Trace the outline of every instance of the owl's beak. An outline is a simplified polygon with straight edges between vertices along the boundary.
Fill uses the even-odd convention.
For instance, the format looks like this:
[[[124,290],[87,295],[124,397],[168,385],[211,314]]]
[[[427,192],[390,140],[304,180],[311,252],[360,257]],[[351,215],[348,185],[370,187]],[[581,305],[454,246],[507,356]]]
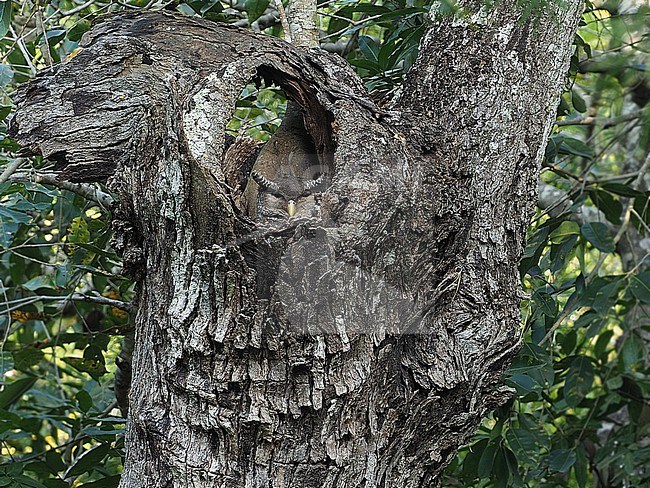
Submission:
[[[289,216],[289,217],[293,217],[296,213],[297,209],[296,208],[296,204],[294,200],[289,200],[287,204],[287,212]]]

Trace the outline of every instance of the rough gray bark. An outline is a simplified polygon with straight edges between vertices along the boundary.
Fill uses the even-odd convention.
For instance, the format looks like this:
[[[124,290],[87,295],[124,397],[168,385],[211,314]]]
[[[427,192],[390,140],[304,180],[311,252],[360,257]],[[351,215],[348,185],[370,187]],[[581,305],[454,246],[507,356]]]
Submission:
[[[518,264],[534,199],[538,167],[562,83],[581,4],[575,0],[557,21],[543,17],[537,27],[519,23],[514,2],[504,1],[492,11],[464,17],[435,19],[422,42],[421,54],[392,110],[380,111],[368,97],[360,80],[341,58],[315,50],[302,52],[279,40],[237,29],[159,12],[117,14],[92,30],[75,59],[41,75],[24,90],[10,130],[22,144],[60,162],[61,178],[82,181],[108,180],[121,197],[115,223],[125,263],[138,280],[137,327],[126,461],[121,487],[187,486],[236,487],[417,487],[435,483],[461,443],[469,438],[486,412],[505,401],[509,394],[498,381],[516,351],[520,340]],[[241,207],[238,163],[226,157],[224,129],[242,87],[258,75],[274,80],[303,111],[306,126],[329,180],[317,218],[290,222],[281,229],[250,220]]]
[[[305,48],[318,47],[319,43],[317,12],[317,0],[289,0],[287,8],[287,15],[289,23],[289,28],[291,32],[292,44],[298,47]]]

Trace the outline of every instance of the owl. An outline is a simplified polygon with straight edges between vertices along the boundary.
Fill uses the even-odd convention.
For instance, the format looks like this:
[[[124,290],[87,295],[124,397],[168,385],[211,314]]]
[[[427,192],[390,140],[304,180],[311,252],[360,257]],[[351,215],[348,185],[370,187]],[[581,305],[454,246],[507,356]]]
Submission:
[[[278,223],[294,218],[309,218],[318,213],[319,206],[318,195],[326,184],[324,174],[328,172],[321,163],[312,138],[306,129],[302,112],[295,104],[289,104],[281,125],[261,150],[253,166],[245,189],[242,195],[243,208],[248,215],[255,220]]]
[[[255,216],[258,220],[282,222],[290,219],[309,218],[317,215],[319,204],[317,191],[325,179],[323,173],[315,178],[311,177],[310,172],[307,170],[308,177],[302,177],[279,170],[272,180],[257,171],[253,170],[251,174],[251,179],[258,187],[257,196],[255,204]]]

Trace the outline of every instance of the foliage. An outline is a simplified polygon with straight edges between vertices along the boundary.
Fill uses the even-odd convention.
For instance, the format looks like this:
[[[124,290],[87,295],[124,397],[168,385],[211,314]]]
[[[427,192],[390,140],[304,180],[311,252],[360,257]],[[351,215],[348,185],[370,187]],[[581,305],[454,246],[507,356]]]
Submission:
[[[518,396],[494,412],[448,470],[443,486],[641,486],[649,481],[650,447],[647,356],[650,295],[647,244],[650,215],[646,182],[650,85],[647,76],[647,10],[623,11],[617,1],[589,4],[576,42],[571,71],[545,158],[542,188],[556,188],[551,203],[542,198],[521,265],[522,280],[529,297],[522,305],[526,342],[506,378]],[[14,174],[0,185],[0,287],[0,331],[4,335],[0,352],[0,486],[117,486],[123,454],[123,425],[111,391],[120,337],[130,328],[127,312],[113,305],[131,300],[132,283],[120,273],[120,260],[110,248],[109,212],[99,203],[57,186],[37,184],[35,175],[48,175],[52,163],[35,158],[20,163]],[[265,0],[111,1],[107,0],[34,2],[0,1],[0,54],[1,120],[9,115],[15,89],[41,69],[71,55],[97,15],[125,8],[167,8],[282,36],[272,2]],[[424,0],[331,0],[318,5],[323,47],[347,57],[378,101],[388,100],[414,61],[429,5]],[[244,90],[228,128],[232,135],[244,132],[265,141],[276,128],[287,105],[283,93],[274,86],[250,85]],[[0,173],[16,161],[19,149],[7,136],[3,126],[0,132]],[[537,0],[524,5],[532,13],[546,7],[549,0]],[[456,12],[452,2],[438,2],[438,8]]]

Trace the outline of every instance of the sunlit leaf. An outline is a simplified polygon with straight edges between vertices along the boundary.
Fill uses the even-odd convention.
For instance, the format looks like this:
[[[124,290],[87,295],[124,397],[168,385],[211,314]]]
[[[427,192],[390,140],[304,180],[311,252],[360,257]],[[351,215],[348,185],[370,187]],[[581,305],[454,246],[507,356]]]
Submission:
[[[564,221],[552,232],[549,237],[553,243],[560,243],[576,235],[580,235],[580,228],[576,222],[570,221]]]
[[[79,371],[84,372],[90,374],[94,378],[98,378],[103,375],[107,373],[104,362],[99,360],[96,358],[84,358],[70,357],[66,357],[62,360],[67,363]]]

